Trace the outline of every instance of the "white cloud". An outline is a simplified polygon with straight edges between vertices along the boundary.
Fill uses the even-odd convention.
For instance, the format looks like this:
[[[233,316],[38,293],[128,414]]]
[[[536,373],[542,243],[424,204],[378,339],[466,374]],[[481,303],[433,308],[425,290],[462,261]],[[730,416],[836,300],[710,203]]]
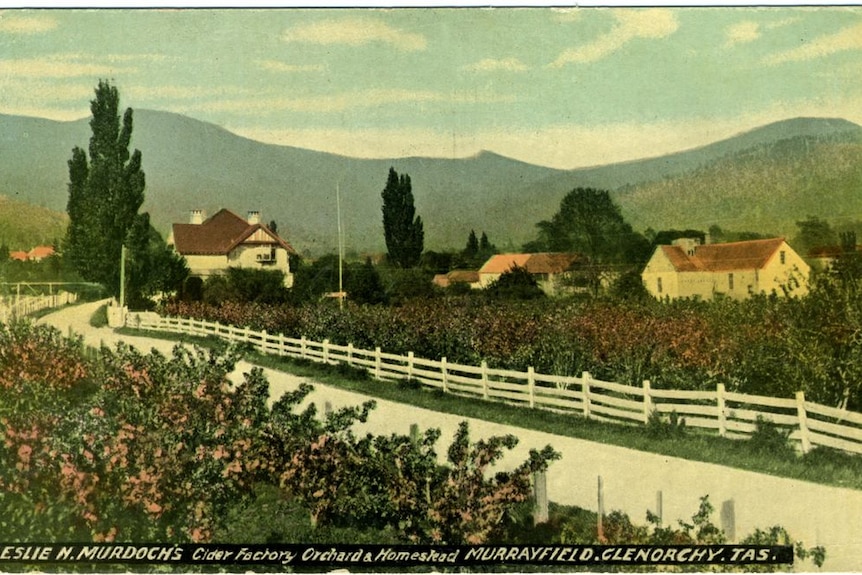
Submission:
[[[613,15],[616,20],[615,26],[606,34],[587,44],[566,50],[549,66],[554,67],[560,67],[570,64],[591,63],[602,59],[622,48],[629,42],[636,39],[661,39],[675,33],[679,26],[676,16],[672,11],[665,9],[643,9],[627,8],[613,10]]]
[[[496,59],[487,58],[461,68],[466,71],[479,72],[489,72],[500,71],[521,72],[526,71],[528,68],[522,61],[516,58]]]
[[[382,43],[391,45],[400,50],[409,51],[425,50],[428,42],[423,35],[404,31],[394,28],[383,21],[360,18],[351,18],[342,20],[329,20],[296,27],[285,30],[282,35],[282,40],[289,43],[306,43],[324,45],[337,45],[358,46],[373,43]]]
[[[439,92],[423,90],[383,89],[373,89],[354,92],[349,92],[328,96],[282,97],[264,97],[252,96],[244,98],[231,98],[191,105],[185,111],[222,112],[249,112],[264,113],[282,110],[311,113],[332,113],[355,109],[364,109],[404,103],[420,104],[425,103],[450,103],[467,104],[513,102],[515,97],[489,92],[453,94],[449,92]]]
[[[743,21],[728,27],[725,32],[726,38],[726,46],[731,46],[748,43],[758,39],[761,35],[760,25],[752,21]]]
[[[122,72],[133,72],[133,68],[122,69],[109,65],[91,62],[83,62],[74,57],[64,56],[48,56],[39,58],[0,60],[0,76],[5,77],[30,78],[58,78],[95,77],[110,76]]]
[[[258,60],[254,62],[258,67],[264,70],[281,73],[292,73],[319,72],[325,70],[324,65],[301,65],[291,64],[276,60]]]
[[[847,51],[862,50],[862,23],[858,23],[833,34],[819,37],[807,42],[803,41],[802,46],[774,54],[765,59],[764,63],[768,65],[776,65],[791,62],[812,60],[825,57],[833,54]]]
[[[28,35],[44,33],[49,32],[57,28],[58,24],[53,18],[42,16],[23,16],[7,11],[0,11],[0,33]]]

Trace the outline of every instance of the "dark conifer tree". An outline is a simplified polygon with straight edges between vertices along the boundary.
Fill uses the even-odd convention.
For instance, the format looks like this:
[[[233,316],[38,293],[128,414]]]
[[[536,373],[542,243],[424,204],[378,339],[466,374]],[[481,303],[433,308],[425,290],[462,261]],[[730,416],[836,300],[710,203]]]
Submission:
[[[421,217],[416,215],[410,177],[406,174],[400,175],[391,167],[386,185],[382,193],[383,204],[382,208],[384,233],[389,259],[395,265],[402,268],[412,268],[418,264],[424,248],[424,231]]]

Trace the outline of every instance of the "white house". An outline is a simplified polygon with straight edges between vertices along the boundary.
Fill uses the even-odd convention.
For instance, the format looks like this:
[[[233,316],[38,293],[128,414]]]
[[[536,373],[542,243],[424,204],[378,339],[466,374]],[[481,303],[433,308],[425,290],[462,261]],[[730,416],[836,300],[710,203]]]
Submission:
[[[292,287],[294,278],[289,265],[289,254],[295,253],[292,247],[276,233],[260,222],[260,212],[250,211],[246,220],[227,209],[223,209],[204,221],[202,210],[192,210],[189,223],[174,223],[167,242],[186,260],[192,275],[203,279],[233,267],[278,270],[284,273],[286,287]]]
[[[790,288],[795,296],[807,294],[810,267],[782,238],[778,238],[718,244],[700,245],[698,240],[685,238],[670,244],[657,247],[642,273],[642,279],[647,290],[656,297],[673,299],[691,297],[709,300],[717,296],[724,296],[736,299],[744,299],[754,294],[784,294],[785,289]]]
[[[581,259],[579,255],[572,253],[511,253],[494,255],[479,269],[479,287],[486,288],[498,279],[504,273],[518,267],[526,269],[536,280],[540,288],[551,296],[562,291],[560,283],[572,270]]]

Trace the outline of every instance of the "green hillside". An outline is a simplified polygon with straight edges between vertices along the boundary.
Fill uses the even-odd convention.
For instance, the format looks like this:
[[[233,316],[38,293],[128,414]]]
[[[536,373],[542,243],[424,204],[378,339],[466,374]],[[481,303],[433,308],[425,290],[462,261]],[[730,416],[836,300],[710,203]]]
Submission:
[[[856,132],[830,136],[800,136],[754,147],[731,155],[677,177],[620,188],[615,195],[629,221],[638,229],[698,228],[705,230],[713,223],[725,229],[752,231],[791,238],[798,232],[795,222],[814,215],[839,227],[862,219],[862,137]]]
[[[68,220],[66,214],[45,208],[14,200],[4,196],[0,196],[0,244],[6,244],[12,252],[18,250],[27,251],[38,245],[52,245],[63,238]]]
[[[564,194],[578,186],[609,189],[638,230],[720,225],[727,229],[746,228],[784,234],[794,233],[794,222],[811,214],[827,218],[857,217],[859,197],[859,148],[862,128],[842,119],[798,118],[774,123],[704,147],[655,158],[575,170],[560,170],[524,163],[486,151],[465,159],[400,158],[376,160],[358,159],[298,148],[263,144],[234,134],[218,126],[177,114],[135,109],[132,147],[141,150],[147,184],[144,208],[165,236],[174,222],[185,222],[191,209],[204,209],[209,215],[224,207],[243,215],[248,210],[260,210],[265,221],[276,220],[281,233],[298,249],[316,256],[334,250],[337,239],[336,188],[340,189],[343,228],[348,251],[384,251],[380,196],[390,167],[411,176],[417,210],[424,220],[427,249],[462,248],[471,229],[487,232],[491,241],[503,249],[516,249],[535,237],[535,224],[554,215]],[[14,199],[63,212],[67,201],[68,160],[74,146],[86,147],[91,133],[87,119],[69,122],[0,115],[0,192]]]

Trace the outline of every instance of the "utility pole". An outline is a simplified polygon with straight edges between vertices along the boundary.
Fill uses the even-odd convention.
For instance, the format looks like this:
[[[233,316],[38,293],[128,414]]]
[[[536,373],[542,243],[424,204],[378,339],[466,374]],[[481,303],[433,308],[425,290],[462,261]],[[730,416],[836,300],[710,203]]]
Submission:
[[[338,233],[339,266],[339,286],[338,291],[339,309],[343,310],[344,291],[343,290],[343,239],[340,204],[340,186],[337,182],[336,187],[337,221]]]
[[[126,264],[126,249],[125,245],[121,245],[120,281],[119,304],[119,311],[121,319],[124,325],[125,290],[126,280],[125,276]]]

